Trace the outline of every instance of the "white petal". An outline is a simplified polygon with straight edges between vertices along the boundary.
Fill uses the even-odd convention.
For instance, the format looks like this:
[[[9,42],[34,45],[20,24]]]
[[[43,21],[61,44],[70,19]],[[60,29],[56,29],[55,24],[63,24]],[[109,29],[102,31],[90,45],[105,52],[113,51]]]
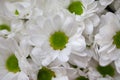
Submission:
[[[99,19],[98,15],[94,14],[96,15],[91,16],[90,19],[92,22],[94,26],[94,27],[98,26],[98,25],[100,22],[100,17]]]
[[[61,77],[57,77],[51,80],[69,80],[67,76],[63,76]]]
[[[31,36],[31,37],[30,41],[31,39],[30,43],[33,45],[40,47],[44,42],[45,40],[46,42],[46,36],[42,35],[37,35],[35,36]]]
[[[14,77],[18,75],[19,74],[9,73],[5,75],[1,80],[13,80]]]
[[[69,59],[70,58],[66,55],[62,54],[60,54],[58,58],[59,60],[63,62],[67,62]]]
[[[2,79],[8,72],[4,66],[5,65],[1,66],[0,64],[0,79]]]
[[[116,60],[115,63],[116,69],[119,74],[120,72],[120,58]]]
[[[78,71],[77,69],[69,68],[67,68],[67,74],[69,78],[70,79],[74,80],[75,78],[79,76]]]
[[[73,64],[78,66],[79,67],[86,68],[88,65],[89,60],[90,62],[90,57],[86,56],[80,56],[73,54],[71,54],[70,57],[69,62]]]
[[[49,65],[49,64],[55,60],[58,56],[59,55],[59,51],[53,51],[55,52],[47,53],[49,54],[45,56],[47,57],[42,61],[42,65],[45,66]]]
[[[58,1],[58,4],[61,4],[59,5],[65,8],[67,8],[70,3],[70,0],[59,0],[61,1],[57,0]],[[55,0],[55,1],[56,1],[56,0]]]
[[[69,60],[69,56],[71,53],[71,47],[67,47],[61,51],[60,52],[58,58],[60,61],[65,62]]]
[[[101,5],[102,5],[106,6],[110,4],[115,0],[100,0]]]
[[[88,14],[90,15],[92,12],[92,14],[97,11],[98,11],[97,2],[95,2],[87,6],[87,10],[88,8],[87,13]]]
[[[37,65],[41,65],[41,62],[44,57],[45,56],[41,56],[41,52],[42,52],[40,48],[34,48],[31,53],[30,55],[32,59]],[[44,54],[43,53],[43,55],[44,55]]]
[[[20,50],[22,50],[21,53],[18,53],[25,57],[29,57],[27,56],[29,55],[31,50],[32,50],[32,48],[29,43],[28,40],[29,39],[23,39],[20,43]]]
[[[105,60],[101,58],[99,59],[99,63],[101,66],[105,66],[111,63],[113,61],[111,59],[107,59]]]
[[[76,24],[78,23],[74,23],[76,22],[70,17],[68,17],[65,21],[62,27],[62,30],[68,35],[66,36],[70,36],[69,37],[73,35],[77,32],[78,26]]]
[[[54,15],[53,21],[54,27],[53,25],[54,30],[60,30],[60,26],[61,28],[63,24],[62,23],[62,17],[60,15],[56,15],[55,17]]]
[[[44,35],[47,34],[49,36],[52,32],[56,31],[54,29],[54,25],[53,27],[52,23],[50,19],[47,19],[44,23],[43,27]]]
[[[18,74],[18,80],[29,80],[28,76],[23,72],[20,72],[19,76]]]
[[[86,19],[85,22],[85,28],[84,32],[87,34],[92,34],[93,32],[93,24],[91,20],[90,19]]]
[[[27,73],[25,74],[30,74],[32,72],[32,68],[30,64],[28,62],[26,58],[27,57],[22,57],[19,62],[19,64],[21,71],[24,71],[25,73],[23,74]],[[22,74],[24,72],[20,73]]]
[[[88,5],[94,2],[94,0],[81,0]]]
[[[65,75],[66,75],[66,69],[62,67],[52,67],[51,69],[55,72],[56,76],[57,77],[61,77]]]
[[[69,44],[68,42],[67,46],[71,46],[73,48],[71,48],[73,53],[75,51],[76,51],[80,52],[85,49],[86,45],[85,40],[83,36],[79,34],[77,34],[75,35],[69,39]]]

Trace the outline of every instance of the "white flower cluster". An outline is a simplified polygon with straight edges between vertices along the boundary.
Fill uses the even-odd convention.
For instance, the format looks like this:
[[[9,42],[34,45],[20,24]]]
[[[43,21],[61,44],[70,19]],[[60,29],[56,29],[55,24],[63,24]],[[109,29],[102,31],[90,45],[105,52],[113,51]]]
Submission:
[[[120,0],[0,0],[0,80],[120,80]]]

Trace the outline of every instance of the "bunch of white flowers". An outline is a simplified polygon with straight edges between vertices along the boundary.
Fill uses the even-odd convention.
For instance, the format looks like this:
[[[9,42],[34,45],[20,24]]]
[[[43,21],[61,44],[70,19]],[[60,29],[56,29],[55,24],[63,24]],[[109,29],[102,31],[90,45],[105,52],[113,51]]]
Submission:
[[[0,0],[0,80],[120,80],[120,0]]]

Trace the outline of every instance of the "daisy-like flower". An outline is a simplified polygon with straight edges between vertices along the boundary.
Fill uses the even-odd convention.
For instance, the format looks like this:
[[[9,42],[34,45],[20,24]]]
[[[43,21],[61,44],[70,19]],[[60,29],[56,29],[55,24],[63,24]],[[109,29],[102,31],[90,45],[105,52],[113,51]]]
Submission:
[[[99,63],[93,60],[92,60],[89,65],[88,67],[88,71],[87,74],[89,78],[89,80],[119,80],[119,76],[120,74],[117,73],[115,69],[115,67],[113,63],[106,66],[100,66]]]
[[[34,72],[35,76],[29,79],[32,80],[69,80],[67,75],[66,72],[65,68],[61,67],[50,67],[52,68],[46,67],[41,67],[41,68]]]
[[[59,6],[58,5],[59,10],[64,12],[66,16],[67,15],[68,15],[76,18],[76,22],[77,21],[80,23],[84,23],[85,28],[84,32],[88,35],[88,34],[92,34],[93,30],[94,27],[98,25],[99,21],[99,18],[96,14],[97,10],[98,10],[97,6],[97,2],[94,0],[55,0],[58,2],[56,2]]]
[[[69,55],[73,52],[77,52],[78,50],[78,52],[84,49],[86,45],[85,42],[84,37],[81,35],[82,31],[82,27],[78,27],[77,23],[70,17],[66,17],[61,15],[55,15],[54,17],[48,18],[41,24],[33,25],[32,26],[30,30],[29,29],[31,40],[32,45],[36,47],[33,49],[31,54],[30,55],[33,60],[36,64],[41,65],[41,64],[45,66],[47,65],[56,59],[56,58],[63,62],[65,62],[69,60]]]
[[[100,29],[99,28],[99,33],[96,34],[95,39],[95,44],[99,45],[98,46],[98,50],[97,52],[99,56],[99,62],[101,66],[105,66],[109,64],[113,61],[116,61],[120,56],[120,51],[119,47],[120,49],[120,45],[119,41],[120,43],[120,37],[119,39],[120,35],[120,26],[119,28],[120,23],[118,18],[117,17],[117,16],[112,13],[109,12],[105,15],[101,16],[101,23],[99,27]]]
[[[14,0],[1,0],[0,3],[0,7],[1,9],[0,14],[9,17],[7,18],[16,19],[29,19],[33,14],[33,10],[34,12],[35,8],[33,8],[36,2],[36,0],[16,0],[18,1]]]
[[[26,32],[24,31],[26,30],[24,24],[24,22],[20,20],[15,20],[17,19],[13,20],[9,19],[9,18],[4,16],[0,16],[0,36],[2,37],[9,38],[16,37],[14,36],[18,37],[19,34],[19,38],[21,36],[22,38],[24,34],[25,35]]]
[[[83,17],[81,18],[79,19],[83,20],[83,18],[85,18],[86,15],[86,18],[92,15],[90,14],[97,11],[97,6],[96,8],[97,4],[94,0],[89,1],[91,0],[63,0],[59,1],[59,0],[56,1],[59,6],[57,6],[61,9],[62,9],[67,10],[65,11],[69,13],[67,14],[72,13],[74,15],[76,15],[77,19],[79,17]],[[60,7],[61,5],[61,8]]]
[[[89,34],[91,34],[93,32],[93,28],[98,25],[99,21],[99,17],[94,13],[97,12],[98,8],[97,10],[97,2],[94,0],[50,0],[52,1],[46,0],[37,0],[38,2],[36,3],[41,3],[41,5],[37,4],[39,7],[39,8],[43,10],[44,14],[49,13],[48,17],[50,14],[54,14],[56,12],[62,12],[65,14],[63,15],[72,16],[74,18],[75,16],[77,22],[78,20],[80,24],[82,21],[85,25],[85,32]]]
[[[29,80],[28,76],[27,76],[23,70],[23,66],[22,68],[21,65],[18,64],[22,64],[21,61],[22,60],[20,54],[17,54],[16,51],[18,50],[18,46],[17,42],[13,39],[8,38],[10,39],[8,39],[0,38],[0,51],[1,49],[0,56],[0,79],[3,80],[9,80],[7,79],[12,80]],[[29,68],[28,66],[26,69]]]

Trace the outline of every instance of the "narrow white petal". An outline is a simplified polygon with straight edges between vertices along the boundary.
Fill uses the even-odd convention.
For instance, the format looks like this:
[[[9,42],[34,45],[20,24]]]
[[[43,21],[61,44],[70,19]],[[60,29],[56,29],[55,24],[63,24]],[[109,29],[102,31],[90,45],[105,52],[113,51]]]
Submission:
[[[18,80],[29,80],[28,76],[23,72],[20,72],[18,76]]]
[[[19,74],[9,73],[5,75],[1,80],[13,80],[14,77],[18,75]]]

